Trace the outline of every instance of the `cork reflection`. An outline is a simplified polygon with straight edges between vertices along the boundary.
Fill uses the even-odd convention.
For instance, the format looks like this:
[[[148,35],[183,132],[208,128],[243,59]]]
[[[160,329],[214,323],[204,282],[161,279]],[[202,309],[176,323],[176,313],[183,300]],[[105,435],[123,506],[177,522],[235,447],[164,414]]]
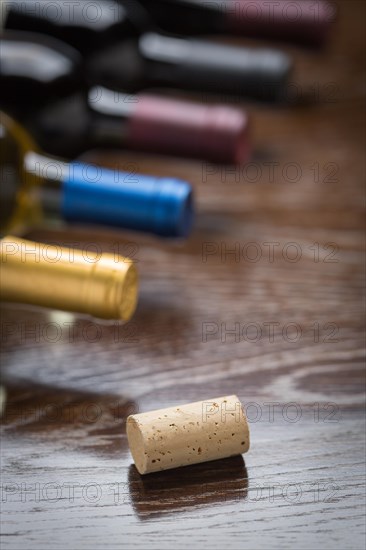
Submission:
[[[190,466],[142,476],[138,473],[134,465],[130,466],[128,475],[130,500],[139,519],[144,520],[171,513],[181,512],[190,508],[240,501],[247,499],[248,487],[248,475],[243,458],[241,455],[234,457]]]
[[[68,453],[72,451],[86,451],[94,454],[106,454],[110,457],[115,455],[119,460],[122,452],[127,451],[127,441],[125,437],[126,417],[138,411],[136,403],[117,393],[96,393],[73,389],[67,389],[36,384],[35,383],[6,383],[6,406],[1,420],[4,436],[9,434],[12,438],[26,434],[37,434],[39,438],[44,440],[62,442]]]

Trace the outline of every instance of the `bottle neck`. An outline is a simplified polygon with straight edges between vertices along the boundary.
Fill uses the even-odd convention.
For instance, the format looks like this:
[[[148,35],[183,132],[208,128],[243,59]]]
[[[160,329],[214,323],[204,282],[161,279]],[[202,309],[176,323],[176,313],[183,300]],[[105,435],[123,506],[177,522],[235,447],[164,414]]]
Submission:
[[[100,166],[75,162],[69,163],[37,153],[30,152],[24,156],[24,170],[31,178],[35,178],[41,185],[32,186],[39,204],[47,218],[60,219],[71,222],[104,225],[154,233],[158,235],[174,237],[187,235],[191,227],[193,207],[192,202],[192,188],[187,182],[171,178],[160,178],[102,168]]]
[[[37,205],[37,207],[41,209],[42,213],[47,220],[62,220],[62,198],[63,192],[62,188],[63,182],[68,175],[70,170],[70,165],[66,162],[33,151],[25,153],[23,169],[29,198],[34,200]],[[34,184],[28,185],[28,182],[37,182]]]
[[[271,101],[282,98],[292,65],[292,59],[285,53],[274,49],[258,48],[249,48],[227,45],[189,38],[173,37],[153,32],[142,34],[137,42],[133,40],[115,44],[90,57],[86,69],[90,82],[98,83],[114,89],[123,89],[132,92],[149,87],[166,87],[220,94],[227,94],[227,96],[246,97]]]
[[[149,0],[140,0],[141,3],[148,12],[153,21],[163,30],[172,33],[199,34],[218,32],[224,32],[226,27],[225,23],[224,2],[209,2],[206,0],[154,0],[154,3]]]
[[[0,117],[0,163],[2,178],[0,189],[0,225],[2,231],[22,231],[30,225],[39,223],[47,212],[47,217],[60,217],[60,210],[62,191],[62,183],[68,164],[38,153],[35,145],[32,139],[17,122],[1,112]]]
[[[86,150],[102,146],[122,147],[129,142],[130,123],[138,106],[139,97],[115,92],[98,86],[93,88],[87,93],[81,92],[68,98],[46,106],[27,122],[38,143],[44,151],[53,155],[59,155],[69,158],[74,158]]]
[[[90,127],[92,142],[92,146],[107,145],[112,145],[120,146],[129,141],[129,132],[130,120],[134,116],[139,100],[138,96],[110,90],[103,87],[99,86],[89,89],[87,101],[89,110],[91,114],[90,119]]]
[[[0,293],[0,301],[17,302],[87,314],[106,319],[118,319],[122,321],[128,321],[135,310],[138,292],[137,272],[131,260],[115,254],[100,254],[96,261],[91,261],[81,251],[33,242],[11,236],[0,239],[0,255],[2,278]]]
[[[239,34],[249,37],[285,41],[317,47],[325,43],[330,27],[336,17],[336,11],[332,3],[325,0],[319,0],[312,2],[305,0],[294,0],[290,2],[286,0],[223,0],[217,1],[197,0],[139,0],[146,10],[154,23],[161,29],[169,33],[193,35],[218,33],[223,34]]]

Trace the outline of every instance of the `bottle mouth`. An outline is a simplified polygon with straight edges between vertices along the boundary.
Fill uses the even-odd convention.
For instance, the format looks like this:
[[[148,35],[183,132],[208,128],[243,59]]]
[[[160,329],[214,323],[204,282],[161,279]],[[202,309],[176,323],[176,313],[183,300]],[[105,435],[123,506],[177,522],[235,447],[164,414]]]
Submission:
[[[157,199],[154,215],[155,219],[156,234],[167,237],[186,237],[191,233],[194,217],[194,197],[191,185],[184,181],[175,179],[166,178],[160,181],[161,185]]]
[[[288,41],[305,45],[318,47],[323,45],[327,37],[332,24],[336,18],[336,11],[333,5],[326,0],[319,0],[316,13],[313,4],[304,0],[297,0],[291,3],[284,0],[278,0],[271,9],[266,0],[258,0],[254,3],[250,0],[241,0],[237,8],[226,12],[226,19],[231,29],[238,33],[257,38],[278,39],[282,41]]]
[[[179,226],[179,236],[184,237],[188,237],[192,229],[194,216],[194,207],[193,192],[191,189],[182,205],[182,209],[181,218]]]
[[[121,286],[120,291],[120,295],[118,307],[118,316],[120,320],[127,322],[132,317],[135,312],[137,306],[138,300],[138,274],[136,268],[132,262],[131,262],[128,267]]]
[[[249,119],[248,115],[241,110],[233,107],[223,106],[212,107],[210,123],[206,127],[205,143],[211,143],[211,151],[214,162],[227,162],[240,165],[249,160],[251,153]]]
[[[247,133],[243,132],[239,137],[237,142],[233,160],[234,164],[239,166],[246,163],[250,158],[252,153],[252,149],[248,142]]]
[[[133,315],[137,306],[138,296],[138,275],[137,270],[132,260],[121,256],[104,253],[100,259],[92,265],[90,275],[87,280],[84,293],[85,308],[89,314],[101,319],[117,319],[123,322],[129,321]]]

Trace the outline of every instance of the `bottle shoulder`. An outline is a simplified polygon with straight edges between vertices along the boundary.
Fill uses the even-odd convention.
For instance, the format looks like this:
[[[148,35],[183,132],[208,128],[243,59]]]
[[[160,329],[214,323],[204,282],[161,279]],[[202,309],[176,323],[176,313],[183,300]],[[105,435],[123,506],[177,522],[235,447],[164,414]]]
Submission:
[[[130,8],[128,2],[126,6],[114,0],[103,0],[103,2],[91,2],[87,0],[81,0],[77,2],[65,2],[58,0],[54,1],[50,7],[47,3],[31,0],[27,0],[27,10],[21,9],[25,1],[16,0],[9,5],[5,25],[6,29],[13,29],[38,32],[53,37],[60,38],[77,49],[85,55],[109,43],[122,39],[127,36],[139,34],[143,25],[141,17],[134,8],[133,1]]]
[[[80,54],[73,48],[56,39],[52,39],[38,34],[19,31],[6,31],[0,37],[0,59],[1,105],[13,113],[30,111],[47,101],[52,97],[61,97],[69,94],[75,90],[83,87],[84,80],[82,58]]]

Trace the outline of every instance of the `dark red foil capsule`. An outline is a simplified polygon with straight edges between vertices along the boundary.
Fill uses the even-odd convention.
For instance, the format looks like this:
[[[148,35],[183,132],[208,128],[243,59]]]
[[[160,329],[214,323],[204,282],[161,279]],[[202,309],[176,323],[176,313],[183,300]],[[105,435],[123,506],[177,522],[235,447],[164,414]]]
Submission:
[[[246,113],[237,108],[227,106],[211,105],[204,105],[157,97],[151,95],[139,94],[135,105],[133,114],[129,119],[127,132],[129,145],[139,149],[147,150],[157,153],[168,153],[174,155],[205,159],[216,162],[240,164],[248,160],[251,153],[249,138],[248,117]]]

